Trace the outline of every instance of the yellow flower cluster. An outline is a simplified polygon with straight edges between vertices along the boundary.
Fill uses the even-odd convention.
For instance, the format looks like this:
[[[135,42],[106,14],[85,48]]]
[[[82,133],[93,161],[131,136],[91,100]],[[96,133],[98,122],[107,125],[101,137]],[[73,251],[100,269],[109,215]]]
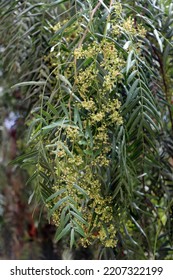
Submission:
[[[54,187],[54,191],[59,191],[63,187],[67,188],[65,192],[58,196],[58,201],[55,198],[54,203],[55,203],[64,198],[68,196],[75,202],[75,206],[77,210],[82,214],[83,219],[87,222],[87,226],[81,222],[76,218],[74,219],[80,226],[85,234],[85,237],[80,239],[80,243],[84,246],[91,244],[95,241],[99,241],[106,247],[116,247],[116,237],[115,239],[116,232],[115,227],[113,221],[113,212],[112,197],[104,197],[101,193],[101,183],[95,177],[90,166],[86,166],[80,156],[74,156],[74,159],[69,160],[69,157],[67,157],[68,164],[60,160],[59,165],[62,171],[57,173],[59,180],[59,184]],[[68,205],[69,201],[64,201],[64,203],[59,206],[58,210],[53,213],[53,220],[57,227],[59,226],[61,213],[64,208]],[[88,199],[84,201],[84,198],[78,189],[75,188],[75,185],[79,185],[87,193]]]
[[[91,43],[87,48],[88,49],[84,49],[83,46],[77,47],[74,51],[74,56],[78,59],[82,58],[80,59],[88,58],[97,57],[97,56],[101,51],[101,47],[99,43],[95,41]]]
[[[77,86],[78,86],[78,90],[81,96],[84,97],[83,93],[86,93],[92,86],[97,88],[98,86],[97,76],[100,74],[102,76],[103,80],[101,87],[102,88],[98,91],[102,94],[112,91],[116,82],[122,79],[121,71],[124,65],[124,61],[120,55],[115,47],[114,43],[107,40],[103,39],[100,43],[94,42],[87,46],[82,46],[74,50],[74,57],[77,59],[91,59],[90,65],[84,69],[81,69],[76,77],[75,81]],[[100,54],[101,60],[100,64],[97,59]]]
[[[115,47],[114,43],[103,40],[103,48],[102,46],[103,52],[103,60],[101,64],[101,66],[106,72],[106,74],[104,78],[103,87],[103,91],[105,92],[109,91],[110,92],[114,87],[115,82],[122,79],[122,76],[121,71],[124,65],[124,60],[123,60]]]
[[[111,16],[115,18],[117,18],[121,16],[122,14],[122,7],[121,3],[117,2],[118,1],[115,1],[112,6]]]
[[[81,43],[80,38],[82,31],[80,24],[75,23],[63,30],[63,37],[59,36],[58,47],[52,53],[52,66],[57,69],[57,80],[60,74],[64,76],[71,86],[71,95],[63,90],[59,87],[58,95],[58,100],[62,100],[63,105],[67,112],[62,116],[66,118],[69,112],[71,126],[64,126],[59,135],[60,141],[57,141],[56,155],[54,159],[56,177],[57,181],[54,187],[55,192],[66,189],[54,199],[53,203],[48,205],[49,208],[53,207],[58,201],[62,201],[61,205],[55,210],[52,216],[54,222],[58,227],[60,223],[62,211],[68,208],[70,218],[70,205],[74,206],[76,210],[82,218],[81,220],[74,216],[70,223],[77,223],[85,234],[85,237],[80,237],[79,242],[84,246],[98,242],[102,243],[106,247],[116,247],[116,232],[114,206],[112,195],[107,195],[105,184],[106,172],[105,172],[111,163],[111,155],[112,145],[111,134],[115,128],[123,123],[121,115],[121,104],[118,99],[117,84],[123,80],[123,69],[126,63],[121,52],[112,40],[105,37],[101,40],[93,38],[85,40]],[[132,18],[124,19],[121,16],[122,8],[121,4],[116,2],[112,10],[111,16],[115,18],[112,21],[110,16],[110,32],[115,35],[123,31],[130,36],[140,35],[144,37],[145,31],[142,26],[138,25],[138,31],[135,26]],[[64,44],[67,46],[76,38],[76,46],[70,53],[64,49]],[[63,26],[59,24],[53,28],[56,31]],[[61,80],[56,81],[61,85]],[[65,88],[66,84],[65,81],[63,85]],[[58,144],[62,141],[63,145]],[[81,222],[84,218],[85,223]]]
[[[81,106],[87,110],[90,110],[95,111],[96,107],[95,102],[94,103],[93,98],[89,98],[89,100],[83,99],[85,100],[81,102]]]
[[[86,237],[80,237],[79,242],[84,246],[97,242],[101,242],[106,247],[116,247],[116,232],[114,224],[113,201],[112,197],[104,196],[104,189],[102,184],[96,173],[97,168],[104,168],[110,165],[110,160],[107,155],[111,152],[111,145],[110,138],[108,133],[110,125],[122,125],[122,119],[119,112],[121,105],[117,98],[116,93],[112,93],[117,81],[122,79],[121,70],[124,65],[124,63],[113,43],[103,39],[100,44],[94,42],[87,46],[74,49],[74,67],[67,67],[66,71],[63,76],[70,77],[75,73],[73,82],[76,95],[80,97],[81,101],[75,102],[75,106],[80,114],[83,131],[78,127],[68,126],[63,128],[63,146],[57,141],[56,158],[56,169],[57,183],[54,187],[55,192],[59,191],[63,188],[65,188],[64,192],[54,199],[53,204],[47,205],[50,208],[63,198],[68,197],[73,201],[64,200],[62,204],[55,210],[52,216],[53,220],[57,227],[60,225],[61,214],[64,208],[73,202],[75,207],[87,224],[83,223],[74,216],[72,220],[80,225]],[[75,72],[76,64],[79,60],[84,61],[89,60],[88,64],[79,70]],[[87,198],[78,190],[75,186],[79,186],[86,193]],[[97,79],[100,74],[101,80]],[[88,128],[91,135],[88,135]],[[71,105],[73,107],[73,99]]]
[[[70,142],[73,142],[79,140],[79,136],[80,138],[79,133],[79,129],[74,127],[67,127],[66,132],[67,137],[69,138]]]
[[[89,89],[93,84],[96,79],[97,79],[97,75],[98,71],[95,68],[93,64],[89,65],[84,71],[82,70],[80,70],[76,78],[75,82],[78,87],[78,91],[80,95],[83,99],[85,99],[85,95],[89,90]]]
[[[122,21],[121,25],[116,23],[113,19],[112,23],[112,27],[111,31],[113,35],[113,36],[117,37],[116,36],[121,34],[121,30],[122,31],[128,34],[131,38],[137,36],[145,37],[146,33],[146,29],[144,28],[142,24],[136,24],[132,18],[130,17],[127,18],[122,20]]]
[[[137,26],[135,26],[134,21],[135,20],[130,17],[125,20],[124,21],[122,27],[125,31],[129,33],[133,36],[137,36],[136,35],[143,37],[146,35],[146,30],[141,24],[137,24]]]

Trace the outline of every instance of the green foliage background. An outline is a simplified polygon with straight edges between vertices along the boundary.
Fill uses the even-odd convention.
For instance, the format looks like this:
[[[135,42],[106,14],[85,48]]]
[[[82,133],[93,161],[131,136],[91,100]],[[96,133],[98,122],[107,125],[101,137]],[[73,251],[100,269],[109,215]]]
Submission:
[[[172,195],[173,182],[172,167],[173,142],[172,138],[173,128],[172,103],[173,70],[172,66],[173,42],[173,26],[172,22],[173,8],[172,1],[91,1],[42,1],[0,1],[0,21],[1,44],[4,48],[2,55],[4,76],[9,85],[4,89],[3,97],[6,101],[14,89],[20,89],[26,110],[24,116],[27,126],[25,134],[25,143],[18,142],[23,152],[13,163],[25,168],[31,176],[27,183],[33,188],[29,200],[31,204],[35,198],[38,205],[46,205],[49,218],[58,227],[55,236],[56,241],[66,237],[70,247],[88,246],[98,253],[94,258],[116,259],[172,259],[173,226],[172,215],[173,204]]]

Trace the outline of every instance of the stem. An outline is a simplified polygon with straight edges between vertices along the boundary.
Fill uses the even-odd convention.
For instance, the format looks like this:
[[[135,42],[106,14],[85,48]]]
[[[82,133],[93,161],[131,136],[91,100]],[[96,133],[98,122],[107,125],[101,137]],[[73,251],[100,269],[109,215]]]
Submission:
[[[107,18],[105,27],[104,31],[103,36],[106,37],[108,28],[108,24],[110,21],[110,12],[113,2],[113,0],[110,0],[109,10],[109,14]]]
[[[100,7],[101,3],[99,1],[95,7],[91,12],[90,20],[88,25],[80,41],[78,47],[82,47],[81,46],[86,36],[89,29],[89,26],[91,22],[93,19],[94,15],[99,7]]]

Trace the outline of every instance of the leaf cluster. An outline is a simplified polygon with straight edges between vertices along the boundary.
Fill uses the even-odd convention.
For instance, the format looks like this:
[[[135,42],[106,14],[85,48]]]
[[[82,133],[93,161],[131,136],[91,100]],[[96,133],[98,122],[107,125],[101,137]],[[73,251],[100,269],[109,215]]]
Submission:
[[[12,84],[24,88],[23,94],[32,102],[28,118],[27,143],[28,151],[14,162],[30,170],[31,176],[28,183],[35,182],[35,188],[30,200],[36,192],[49,209],[49,218],[52,217],[58,229],[55,237],[57,241],[65,236],[69,237],[71,247],[79,241],[84,245],[103,243],[105,248],[100,251],[100,257],[109,258],[109,254],[124,259],[138,259],[171,258],[172,244],[172,155],[173,148],[172,137],[173,130],[172,101],[172,59],[173,45],[172,4],[167,1],[145,1],[145,4],[140,1],[116,1],[113,5],[111,1],[85,1],[45,1],[41,3],[37,1],[12,1],[3,1],[0,7],[3,28],[0,31],[6,32],[9,39],[1,42],[6,48],[3,60]],[[117,119],[112,121],[110,117],[115,111]],[[3,23],[9,22],[5,28]],[[107,203],[109,211],[105,211]]]

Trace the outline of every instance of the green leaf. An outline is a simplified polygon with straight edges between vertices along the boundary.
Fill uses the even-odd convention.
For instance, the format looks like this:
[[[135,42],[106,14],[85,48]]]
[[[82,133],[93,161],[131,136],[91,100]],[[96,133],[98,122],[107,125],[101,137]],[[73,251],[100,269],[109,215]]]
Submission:
[[[55,237],[55,241],[58,242],[61,238],[62,240],[62,237],[66,236],[70,231],[71,227],[71,223],[70,223],[66,225],[64,229],[61,229],[63,230],[59,233],[58,231],[58,235],[56,232]]]
[[[86,191],[83,189],[78,185],[74,183],[73,185],[74,187],[75,188],[82,194],[86,197],[89,198],[89,197]]]
[[[133,95],[134,93],[135,92],[140,80],[139,79],[135,79],[135,80],[130,88],[129,93],[129,94]]]
[[[72,228],[70,234],[70,248],[72,248],[75,242],[75,234],[74,236],[75,231],[74,228]]]
[[[72,126],[69,122],[69,120],[65,119],[61,119],[63,120],[60,120],[56,122],[50,123],[52,124],[43,127],[42,129],[46,131],[47,130],[49,130],[60,127],[62,128],[66,127],[70,127],[77,128],[77,126],[73,125]]]
[[[49,4],[49,7],[52,7],[58,5],[56,4],[61,4],[68,1],[69,0],[56,0]]]
[[[28,204],[30,204],[35,194],[35,189],[30,196],[28,200]]]
[[[50,196],[46,201],[47,202],[48,202],[53,199],[57,197],[61,194],[65,192],[66,190],[67,189],[63,188],[61,189]]]
[[[131,50],[128,55],[126,69],[126,73],[127,75],[129,71],[132,66],[134,65],[135,61],[134,59],[132,62],[132,57],[134,53],[134,52],[135,51]]]
[[[80,130],[82,131],[83,129],[81,120],[78,109],[77,108],[76,106],[74,109],[74,123],[79,125]]]
[[[25,154],[17,157],[15,160],[10,161],[9,165],[10,163],[10,165],[22,163],[25,159],[25,161],[30,159],[35,158],[37,157],[39,152],[37,151],[32,151],[30,152]]]
[[[32,182],[38,175],[38,173],[36,170],[29,178],[26,183],[26,185],[29,185],[31,181]]]
[[[130,84],[131,82],[137,74],[139,72],[136,70],[134,70],[129,76],[127,80],[127,84]]]
[[[12,89],[18,87],[25,86],[29,86],[33,85],[37,86],[44,85],[47,83],[44,81],[27,81],[29,82],[24,82],[18,83],[14,85],[11,87]]]
[[[88,150],[84,150],[84,153],[87,155],[93,156],[94,154],[93,155],[93,150],[86,149]]]
[[[55,105],[54,107],[51,103],[47,102],[47,105],[48,107],[55,116],[59,116],[59,114],[55,107]]]
[[[61,102],[60,103],[61,107],[67,119],[71,118],[69,117],[69,113],[67,109],[65,104]]]
[[[79,215],[75,212],[71,210],[70,211],[70,212],[77,220],[86,225],[88,225],[88,223],[82,218],[83,217]]]
[[[77,232],[83,237],[85,237],[86,236],[84,232],[84,231],[80,225],[80,224],[77,223],[77,221],[73,220],[73,224],[75,225],[74,230],[75,228],[75,232]]]
[[[131,126],[133,126],[134,122],[140,114],[141,108],[139,105],[132,113],[129,118],[127,125],[127,129],[128,127],[130,130]]]
[[[155,122],[153,122],[155,121],[151,119],[151,118],[148,114],[144,112],[145,113],[143,113],[147,120],[149,121],[150,125],[152,125],[156,130],[157,132],[158,130],[158,128]]]
[[[22,12],[18,14],[18,17],[20,17],[26,14],[32,10],[33,9],[37,7],[38,7],[42,6],[40,7],[44,6],[44,3],[38,3],[34,5],[31,5],[27,8],[22,11]]]
[[[162,40],[160,39],[158,31],[155,29],[153,30],[155,31],[153,31],[159,45],[161,53],[163,52],[163,47]]]
[[[70,219],[69,206],[68,204],[67,206],[65,206],[61,212],[60,223],[59,229],[60,227],[60,229],[65,227],[65,226],[69,221]]]
[[[127,50],[132,43],[132,41],[128,41],[124,44],[123,49],[126,50]]]
[[[49,212],[49,219],[55,211],[65,202],[68,201],[69,197],[67,196],[63,198],[58,201]]]
[[[133,103],[133,98],[134,100],[139,92],[139,88],[137,88],[137,86],[139,82],[138,78],[136,81],[135,79],[135,81],[128,92],[127,98],[126,100],[126,104],[125,102],[126,106],[132,101]]]
[[[129,134],[134,130],[136,129],[136,126],[141,124],[143,120],[141,119],[141,115],[139,112],[137,116],[136,114],[136,117],[133,122],[132,122],[130,127],[129,128]],[[142,129],[141,132],[143,133]]]
[[[122,115],[125,119],[129,114],[130,112],[134,110],[136,106],[138,106],[139,103],[141,99],[139,95],[138,97],[135,97],[137,98],[131,100],[131,102],[127,104],[128,103],[124,103],[124,104],[121,109],[122,109]]]
[[[140,231],[145,237],[147,240],[147,237],[144,231],[137,221],[131,216],[130,216],[132,220],[137,227]]]
[[[54,43],[55,38],[60,35],[62,35],[66,28],[73,24],[77,19],[78,15],[79,14],[75,14],[75,15],[71,17],[69,21],[64,24],[59,30],[58,29],[53,37],[52,35],[51,41],[53,41]]]
[[[153,105],[153,103],[151,103],[149,99],[144,96],[142,97],[145,102],[145,105],[143,106],[147,106],[144,108],[150,108],[150,110],[155,117],[156,118],[157,117],[158,119],[159,115],[160,117],[159,112],[156,106]]]
[[[63,142],[59,141],[58,140],[57,144],[61,144],[60,145],[70,157],[74,158],[73,154],[71,153],[67,146],[64,145]]]
[[[60,74],[57,76],[59,77],[61,81],[63,81],[65,85],[68,85],[71,90],[72,88],[72,86],[65,76],[64,76]]]
[[[65,119],[62,119],[56,122],[54,122],[49,125],[43,127],[42,129],[45,130],[49,130],[59,127],[66,127],[70,125],[66,123],[70,122],[69,121]]]

